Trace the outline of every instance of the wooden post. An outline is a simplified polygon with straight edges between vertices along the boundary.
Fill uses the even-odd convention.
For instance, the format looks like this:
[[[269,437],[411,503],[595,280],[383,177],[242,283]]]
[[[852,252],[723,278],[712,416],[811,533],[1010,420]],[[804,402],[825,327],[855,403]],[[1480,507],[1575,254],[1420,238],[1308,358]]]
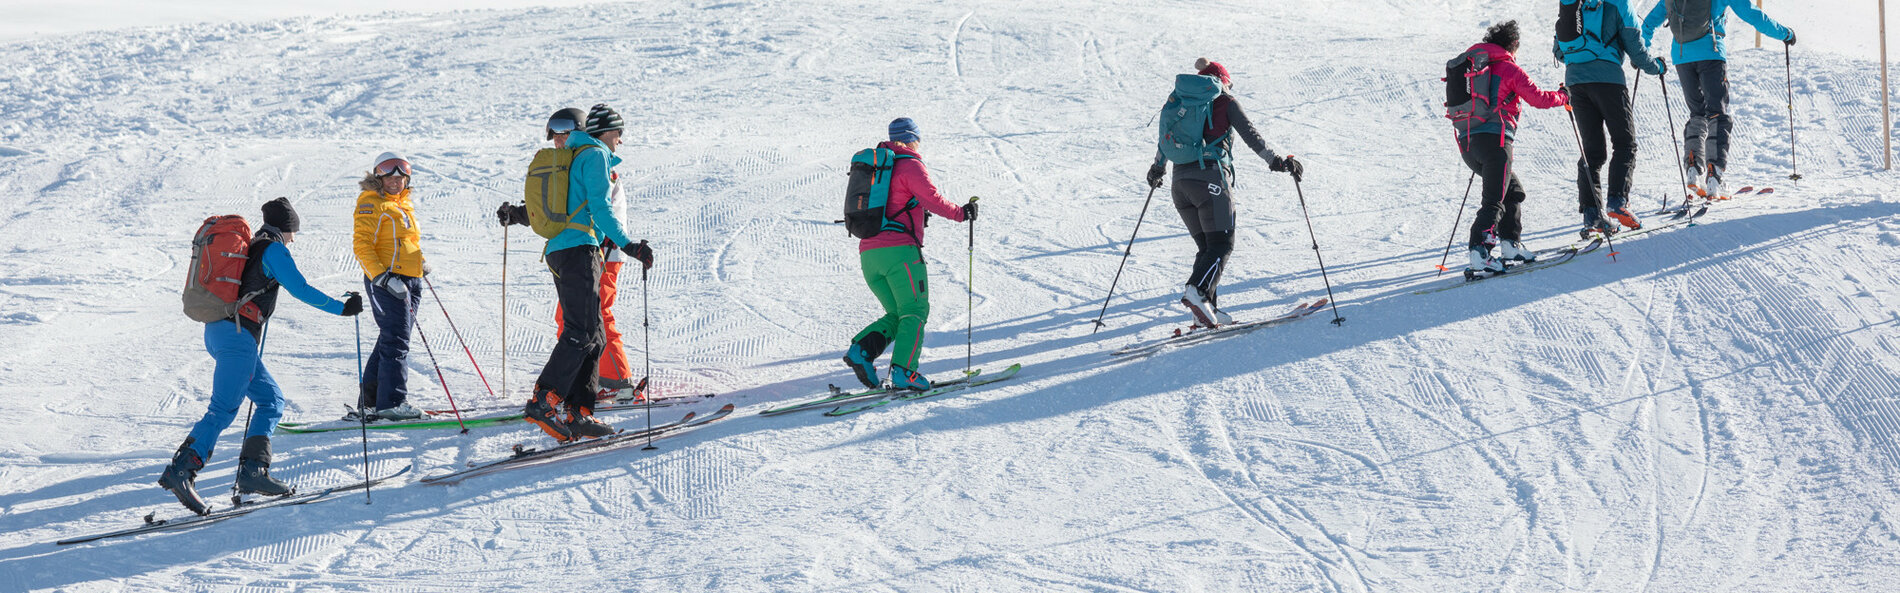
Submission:
[[[1884,170],[1891,170],[1893,149],[1892,144],[1892,128],[1889,103],[1889,92],[1887,54],[1887,36],[1885,30],[1885,19],[1884,0],[1879,1],[1881,69],[1884,150],[1883,152]]]
[[[1758,29],[1755,33],[1755,48],[1760,49],[1762,46],[1762,35]],[[1759,11],[1762,7],[1762,2],[1765,0],[1756,0],[1755,6]]]

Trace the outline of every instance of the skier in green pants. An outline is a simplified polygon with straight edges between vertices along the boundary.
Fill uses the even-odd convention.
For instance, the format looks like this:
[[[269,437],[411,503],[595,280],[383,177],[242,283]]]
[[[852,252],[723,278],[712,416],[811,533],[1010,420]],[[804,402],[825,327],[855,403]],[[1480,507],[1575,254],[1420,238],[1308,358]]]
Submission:
[[[875,362],[887,347],[894,347],[890,364],[891,381],[894,388],[928,390],[932,384],[917,371],[923,332],[929,313],[927,270],[920,248],[930,213],[960,222],[973,221],[978,211],[974,202],[959,207],[942,196],[930,178],[919,153],[921,142],[918,126],[908,118],[898,118],[889,125],[889,140],[877,146],[892,153],[883,231],[859,241],[860,261],[865,281],[883,308],[885,314],[858,333],[843,359],[865,386],[875,388],[880,384]]]

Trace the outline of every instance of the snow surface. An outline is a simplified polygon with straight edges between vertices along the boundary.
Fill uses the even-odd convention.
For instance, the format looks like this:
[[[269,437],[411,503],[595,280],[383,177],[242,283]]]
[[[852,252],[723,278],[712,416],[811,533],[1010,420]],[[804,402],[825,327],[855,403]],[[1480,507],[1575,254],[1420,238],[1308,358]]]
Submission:
[[[1781,49],[1738,49],[1730,63],[1736,131],[1730,180],[1778,191],[1717,206],[1699,226],[1652,235],[1550,271],[1425,296],[1467,179],[1439,113],[1439,65],[1504,17],[1525,20],[1531,77],[1553,87],[1562,71],[1539,54],[1554,2],[1306,2],[1243,2],[647,3],[444,13],[387,13],[80,33],[7,44],[0,68],[0,448],[0,590],[345,591],[512,589],[803,591],[1880,591],[1900,578],[1900,313],[1900,205],[1881,159],[1878,71],[1873,54],[1803,50],[1873,18],[1866,3],[1771,1],[1769,11],[1802,32],[1794,87],[1803,182],[1791,185]],[[152,481],[207,401],[211,361],[176,301],[189,237],[200,219],[289,195],[305,220],[292,251],[316,287],[334,293],[361,288],[347,232],[355,180],[380,151],[401,150],[419,166],[417,208],[440,297],[496,388],[501,389],[503,275],[507,276],[507,393],[487,393],[434,303],[425,300],[421,326],[462,405],[516,404],[552,343],[552,294],[533,235],[496,229],[493,206],[513,197],[547,112],[606,101],[630,122],[625,166],[635,235],[653,240],[660,261],[650,279],[654,376],[663,390],[722,394],[659,418],[736,402],[741,413],[647,452],[631,449],[436,487],[406,483],[357,498],[244,517],[195,530],[62,549],[50,541],[181,512]],[[1193,251],[1165,198],[1151,207],[1101,333],[1089,330],[1142,207],[1154,112],[1174,75],[1202,54],[1228,64],[1244,104],[1276,145],[1309,163],[1304,193],[1345,325],[1314,320],[1127,362],[1106,353],[1181,323],[1173,299]],[[962,370],[967,321],[978,367],[1027,364],[1010,384],[841,418],[750,414],[853,381],[836,357],[874,308],[835,215],[844,162],[900,114],[919,120],[933,174],[951,197],[983,196],[971,278],[964,226],[938,221],[926,252],[937,293],[923,371],[942,378]],[[1326,294],[1291,182],[1243,158],[1237,188],[1243,222],[1223,298],[1237,318],[1261,317]],[[265,358],[290,395],[289,420],[330,420],[355,396],[354,327],[285,298]],[[1530,245],[1558,246],[1574,231],[1574,141],[1561,112],[1530,112],[1518,138]],[[372,433],[367,444],[379,472],[414,463],[423,476],[546,439],[522,424],[482,429]],[[362,468],[355,434],[278,435],[276,474],[310,488],[347,481]],[[1638,88],[1639,206],[1655,207],[1677,182],[1660,92]],[[241,432],[228,430],[200,484],[220,501]],[[617,312],[639,356],[642,282],[629,274]],[[426,354],[411,357],[416,401],[447,405]]]

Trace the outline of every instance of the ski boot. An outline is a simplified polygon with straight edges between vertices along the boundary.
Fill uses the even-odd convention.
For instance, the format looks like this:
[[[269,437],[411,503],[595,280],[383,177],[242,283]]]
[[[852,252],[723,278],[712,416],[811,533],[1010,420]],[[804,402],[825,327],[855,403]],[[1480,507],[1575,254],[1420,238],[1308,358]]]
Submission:
[[[1207,300],[1205,293],[1198,287],[1192,284],[1187,284],[1180,302],[1186,307],[1194,322],[1194,326],[1212,328],[1218,324],[1202,304]]]
[[[1536,261],[1537,255],[1534,251],[1527,249],[1518,240],[1508,240],[1500,242],[1498,259],[1504,262],[1531,263]]]
[[[565,424],[567,429],[576,439],[585,438],[598,438],[612,435],[618,432],[613,426],[598,421],[593,417],[591,408],[577,406],[569,410]]]
[[[412,420],[422,418],[422,412],[405,402],[389,408],[378,410],[374,413],[375,417],[385,420]]]
[[[267,436],[257,435],[248,437],[244,440],[239,460],[239,467],[235,482],[238,494],[259,494],[269,496],[286,496],[294,493],[294,489],[270,476],[269,471],[272,457]]]
[[[931,382],[921,374],[897,365],[890,366],[893,389],[903,390],[926,391],[932,388]]]
[[[876,358],[881,355],[887,345],[888,340],[881,333],[870,333],[860,339],[849,348],[842,360],[853,370],[860,382],[868,388],[875,389],[881,384],[875,364]]]
[[[1591,211],[1583,213],[1584,225],[1579,234],[1582,240],[1587,240],[1596,235],[1608,236],[1613,235],[1618,232],[1617,223],[1612,222],[1600,211]]]
[[[1627,206],[1627,198],[1623,196],[1611,196],[1605,214],[1627,229],[1632,230],[1637,230],[1641,228],[1641,222]]]
[[[561,398],[552,391],[537,386],[535,394],[522,410],[526,420],[536,425],[558,442],[568,442],[575,438],[568,425],[559,418],[557,410],[561,404]]]
[[[1720,166],[1709,165],[1704,187],[1706,193],[1705,197],[1709,200],[1716,201],[1729,200],[1733,196],[1726,192],[1721,179],[1722,172]]]
[[[204,461],[191,446],[195,440],[189,436],[178,449],[169,465],[165,468],[158,481],[158,485],[171,492],[184,507],[199,515],[207,515],[210,511],[209,506],[199,495],[195,489],[195,474],[204,467]]]
[[[1492,256],[1492,249],[1488,246],[1481,244],[1469,249],[1470,263],[1464,273],[1467,280],[1475,280],[1488,275],[1502,274],[1506,270],[1505,265],[1500,261]]]
[[[1687,189],[1696,195],[1707,198],[1706,188],[1698,186],[1695,181],[1703,177],[1703,163],[1698,154],[1693,151],[1686,151],[1684,159],[1684,167],[1687,177],[1690,181]]]
[[[620,391],[631,390],[635,388],[635,384],[627,379],[619,379],[603,377],[599,379],[600,387],[611,392]]]

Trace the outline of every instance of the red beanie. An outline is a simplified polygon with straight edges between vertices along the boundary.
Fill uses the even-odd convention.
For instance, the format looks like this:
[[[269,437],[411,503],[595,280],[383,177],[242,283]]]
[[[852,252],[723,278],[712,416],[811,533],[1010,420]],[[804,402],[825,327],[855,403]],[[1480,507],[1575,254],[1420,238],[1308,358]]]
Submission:
[[[1210,75],[1215,76],[1220,79],[1223,85],[1231,86],[1231,78],[1227,69],[1220,63],[1211,61],[1203,57],[1197,59],[1195,65],[1198,75]]]

